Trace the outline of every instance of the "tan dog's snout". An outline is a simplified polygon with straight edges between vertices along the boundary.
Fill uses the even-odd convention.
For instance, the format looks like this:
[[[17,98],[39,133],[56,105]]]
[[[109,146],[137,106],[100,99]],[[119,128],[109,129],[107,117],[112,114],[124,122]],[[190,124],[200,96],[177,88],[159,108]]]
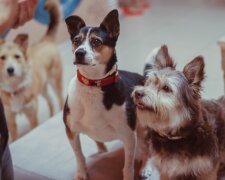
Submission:
[[[6,70],[9,76],[14,76],[15,69],[13,69],[15,68],[11,66],[6,69],[8,70]]]
[[[21,63],[18,63],[16,60],[10,59],[8,60],[7,60],[4,66],[4,72],[5,76],[12,77],[17,76],[21,76],[22,70],[22,66],[25,64]]]

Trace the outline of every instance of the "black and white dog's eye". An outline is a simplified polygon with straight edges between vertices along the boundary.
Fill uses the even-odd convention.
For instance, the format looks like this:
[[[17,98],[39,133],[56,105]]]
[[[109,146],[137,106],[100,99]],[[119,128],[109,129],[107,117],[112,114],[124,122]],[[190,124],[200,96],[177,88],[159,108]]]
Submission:
[[[94,47],[98,47],[102,45],[102,41],[98,39],[92,39],[91,41],[91,45]]]
[[[81,45],[81,43],[82,43],[80,38],[76,37],[78,38],[74,38],[73,43],[76,47],[77,46]]]
[[[7,58],[5,57],[7,56],[4,55],[0,56],[1,61],[2,60],[5,60]]]
[[[167,93],[172,92],[171,88],[168,86],[166,85],[162,87],[162,90]]]

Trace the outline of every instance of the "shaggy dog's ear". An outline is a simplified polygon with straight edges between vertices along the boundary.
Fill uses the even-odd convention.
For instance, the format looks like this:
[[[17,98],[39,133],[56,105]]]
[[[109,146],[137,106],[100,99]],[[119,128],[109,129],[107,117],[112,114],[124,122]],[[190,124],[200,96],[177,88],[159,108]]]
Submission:
[[[205,68],[204,58],[201,56],[199,56],[195,58],[189,63],[184,67],[183,72],[187,80],[189,85],[193,91],[194,94],[196,98],[199,97],[200,97],[200,93],[202,86],[202,81],[203,81],[205,77],[204,66]]]
[[[175,69],[176,66],[172,59],[170,55],[169,56],[168,47],[166,45],[162,45],[161,47],[156,48],[149,54],[147,58],[146,63],[144,70],[144,74],[149,70],[150,70],[154,67],[160,69],[164,68],[169,67],[173,69]]]

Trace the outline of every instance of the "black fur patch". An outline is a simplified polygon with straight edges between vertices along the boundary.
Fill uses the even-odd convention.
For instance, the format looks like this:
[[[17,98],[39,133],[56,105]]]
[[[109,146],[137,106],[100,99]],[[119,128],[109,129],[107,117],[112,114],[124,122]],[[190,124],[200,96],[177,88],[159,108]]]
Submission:
[[[63,113],[63,117],[64,123],[66,123],[65,121],[66,119],[66,117],[69,113],[70,115],[70,109],[68,105],[68,96],[67,96],[64,107]]]
[[[70,114],[70,109],[68,105],[68,97],[67,95],[66,101],[64,106],[63,115],[63,120],[66,128],[66,132],[67,136],[69,139],[73,139],[74,138],[74,134],[71,130],[67,123],[68,123],[68,120],[70,119],[67,119],[69,114]]]
[[[0,164],[1,166],[1,161],[3,153],[8,142],[8,136],[9,138],[8,131],[6,122],[5,113],[4,115],[4,110],[1,100],[0,101],[0,136],[1,134],[0,143]]]
[[[136,113],[135,106],[131,97],[131,94],[133,90],[134,86],[143,84],[144,77],[136,73],[133,73],[125,71],[119,71],[120,76],[120,80],[117,82],[101,88],[104,93],[103,102],[106,109],[106,110],[110,110],[114,104],[117,105],[122,105],[126,100],[126,107],[127,117],[128,123],[132,130],[134,130],[136,125]]]
[[[109,34],[104,31],[100,28],[98,27],[94,27],[93,29],[92,27],[91,33],[95,33],[99,38],[100,36],[103,41],[103,45],[104,45],[114,48],[116,45],[117,39],[113,38],[110,37]]]
[[[108,62],[106,66],[106,73],[109,72],[116,63],[117,62],[117,58],[115,50],[114,51],[114,52],[112,56]]]
[[[86,26],[84,27],[83,27],[80,29],[76,31],[75,30],[71,36],[71,41],[73,42],[75,36],[76,36],[81,33],[82,34],[84,35],[84,39],[82,40],[85,40],[88,32],[91,27]]]

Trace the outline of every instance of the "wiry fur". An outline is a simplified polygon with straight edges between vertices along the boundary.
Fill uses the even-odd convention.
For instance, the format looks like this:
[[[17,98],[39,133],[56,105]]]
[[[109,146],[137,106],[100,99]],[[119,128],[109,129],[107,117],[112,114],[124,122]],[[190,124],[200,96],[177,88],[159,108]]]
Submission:
[[[98,150],[101,152],[107,150],[102,142],[118,139],[124,143],[125,155],[125,162],[123,172],[124,176],[124,180],[133,180],[133,172],[135,145],[135,136],[133,132],[136,125],[136,117],[134,104],[130,96],[134,86],[142,83],[143,77],[134,73],[123,71],[119,71],[120,78],[118,81],[102,87],[91,87],[83,84],[75,77],[71,80],[68,91],[68,97],[64,109],[64,120],[68,137],[77,159],[77,169],[75,179],[78,180],[86,180],[88,176],[86,170],[85,158],[82,152],[79,136],[80,132],[86,134],[97,142]],[[74,63],[82,75],[88,79],[99,80],[114,74],[117,70],[117,60],[115,47],[119,33],[119,25],[118,12],[115,9],[108,14],[99,27],[87,27],[82,19],[77,16],[72,16],[66,19],[66,22],[73,46],[73,51],[75,56]]]
[[[46,8],[50,13],[51,20],[49,28],[41,41],[31,46],[28,45],[28,35],[24,34],[20,34],[15,38],[14,42],[6,42],[1,39],[0,50],[0,83],[1,97],[5,108],[7,121],[12,140],[14,140],[18,137],[16,121],[16,115],[19,113],[24,113],[28,118],[33,129],[38,124],[37,111],[38,113],[37,99],[39,94],[43,95],[47,101],[50,109],[50,115],[53,116],[53,105],[50,97],[47,91],[48,84],[51,84],[57,95],[61,108],[63,104],[62,91],[62,67],[57,46],[54,40],[59,21],[59,7],[55,0],[48,0],[45,5]]]
[[[204,78],[204,61],[201,56],[197,57],[185,66],[183,72],[175,70],[174,64],[168,53],[167,47],[165,45],[160,48],[156,49],[150,57],[145,68],[145,85],[136,87],[133,93],[133,97],[137,108],[138,128],[139,128],[138,139],[141,148],[143,153],[148,155],[142,158],[146,158],[151,153],[153,165],[159,170],[161,180],[213,180],[220,179],[224,173],[225,125],[225,102],[224,97],[217,100],[208,101],[202,100],[200,94],[201,88],[201,84]],[[145,136],[139,134],[143,129],[147,130]],[[145,163],[146,159],[142,159],[142,162]],[[141,166],[144,170],[144,165]]]

